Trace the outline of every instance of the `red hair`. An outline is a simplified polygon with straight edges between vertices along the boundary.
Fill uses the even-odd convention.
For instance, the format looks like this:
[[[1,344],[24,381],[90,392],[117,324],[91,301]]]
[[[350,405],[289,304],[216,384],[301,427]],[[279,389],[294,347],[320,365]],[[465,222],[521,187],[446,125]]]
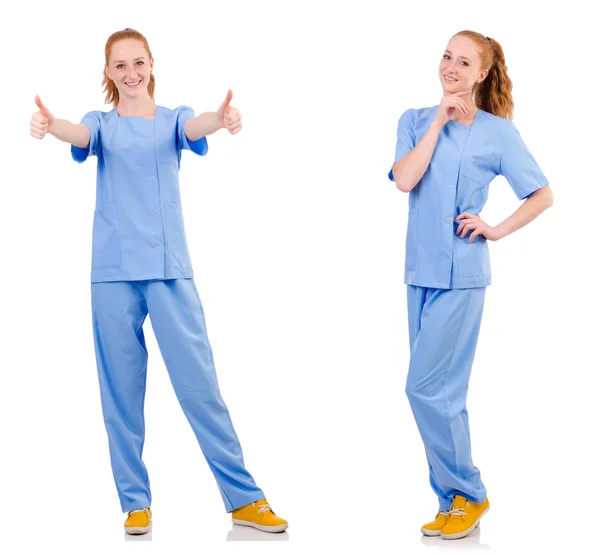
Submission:
[[[514,106],[512,95],[512,82],[507,73],[507,68],[503,51],[499,43],[495,40],[473,31],[463,30],[453,36],[465,36],[475,43],[477,52],[480,58],[482,70],[488,69],[488,74],[485,79],[474,87],[475,103],[478,108],[503,118],[512,119]]]
[[[115,43],[122,40],[132,39],[137,40],[142,43],[148,55],[149,59],[153,58],[146,38],[142,34],[135,30],[127,27],[126,29],[113,33],[108,39],[105,46],[105,62],[107,67],[112,47]],[[108,76],[104,70],[102,84],[106,93],[105,104],[113,103],[116,108],[119,102],[119,92],[114,82]],[[149,83],[147,88],[149,96],[154,100],[155,78],[151,73]]]

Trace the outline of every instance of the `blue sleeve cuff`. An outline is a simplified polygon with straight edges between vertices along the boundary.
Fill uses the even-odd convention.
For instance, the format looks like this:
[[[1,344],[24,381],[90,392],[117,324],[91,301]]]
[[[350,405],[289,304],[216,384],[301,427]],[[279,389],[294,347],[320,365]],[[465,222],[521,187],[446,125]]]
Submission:
[[[206,137],[202,137],[194,141],[189,141],[186,136],[186,141],[188,145],[190,150],[199,155],[203,156],[207,154],[208,149],[208,145]]]
[[[73,160],[79,163],[83,162],[88,158],[90,150],[89,148],[81,148],[71,144],[71,153]]]

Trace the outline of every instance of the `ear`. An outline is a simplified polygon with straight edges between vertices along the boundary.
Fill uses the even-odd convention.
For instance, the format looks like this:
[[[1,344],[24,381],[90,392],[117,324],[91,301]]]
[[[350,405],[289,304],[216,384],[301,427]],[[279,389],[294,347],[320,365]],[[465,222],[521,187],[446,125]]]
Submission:
[[[485,70],[481,72],[479,82],[482,82],[487,76],[489,72],[489,70]]]
[[[150,71],[152,71],[154,66],[154,60],[152,57],[150,60]]]

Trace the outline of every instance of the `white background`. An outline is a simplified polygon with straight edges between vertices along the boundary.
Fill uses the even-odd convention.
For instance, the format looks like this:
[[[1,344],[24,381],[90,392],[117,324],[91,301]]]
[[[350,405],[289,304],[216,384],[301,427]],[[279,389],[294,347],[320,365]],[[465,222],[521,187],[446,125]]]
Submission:
[[[216,110],[230,87],[245,129],[236,137],[222,131],[210,137],[207,157],[184,153],[180,177],[185,221],[199,293],[204,304],[220,385],[242,443],[246,464],[276,511],[290,521],[288,533],[275,536],[232,527],[212,476],[172,390],[148,320],[145,328],[150,356],[146,405],[147,437],[144,455],[153,491],[154,529],[148,548],[165,554],[176,546],[192,554],[235,550],[226,540],[285,540],[283,551],[296,553],[334,549],[413,553],[472,547],[500,553],[545,552],[552,546],[597,553],[598,414],[598,308],[597,269],[598,51],[587,2],[572,2],[555,9],[542,2],[489,3],[475,2],[198,2],[84,4],[79,2],[20,3],[2,25],[2,233],[0,389],[1,436],[0,552],[31,552],[46,543],[65,553],[116,552],[123,545],[122,516],[110,468],[93,351],[89,281],[96,161],[72,162],[68,145],[49,136],[40,142],[28,136],[36,93],[56,116],[76,122],[90,109],[108,110],[100,87],[105,39],[116,30],[131,26],[146,35],[155,58],[156,103],[173,108],[186,103],[198,113]],[[424,451],[404,391],[408,359],[405,289],[403,275],[407,198],[386,178],[394,154],[397,119],[406,108],[438,105],[442,92],[436,71],[448,39],[461,29],[473,29],[500,41],[514,86],[515,125],[553,187],[556,204],[528,227],[491,246],[493,284],[489,289],[468,399],[474,460],[488,489],[492,508],[475,534],[461,542],[423,541],[419,526],[434,516],[438,505],[429,485]],[[495,179],[482,218],[493,225],[510,215],[519,204],[504,178]],[[263,552],[265,544],[245,543],[238,552]]]

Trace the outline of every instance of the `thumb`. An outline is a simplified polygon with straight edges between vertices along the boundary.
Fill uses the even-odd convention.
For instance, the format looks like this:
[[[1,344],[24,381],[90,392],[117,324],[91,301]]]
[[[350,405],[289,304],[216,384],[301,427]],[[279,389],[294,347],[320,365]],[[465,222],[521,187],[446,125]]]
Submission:
[[[35,100],[35,102],[39,109],[42,114],[46,117],[50,115],[49,111],[42,102],[39,96],[40,95],[36,95]]]
[[[232,98],[232,94],[233,94],[231,90],[229,90],[227,94],[226,98],[219,108],[219,112],[223,114],[227,111],[227,107],[228,108]]]

